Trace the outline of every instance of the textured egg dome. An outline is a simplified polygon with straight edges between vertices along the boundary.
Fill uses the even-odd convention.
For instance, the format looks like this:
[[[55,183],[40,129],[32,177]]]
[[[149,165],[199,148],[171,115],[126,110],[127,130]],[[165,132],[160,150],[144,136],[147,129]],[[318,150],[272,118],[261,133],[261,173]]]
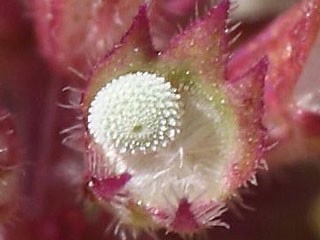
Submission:
[[[105,85],[97,94],[91,104],[89,109],[88,122],[89,131],[97,143],[101,144],[105,148],[113,147],[119,150],[119,153],[129,153],[134,154],[139,152],[146,153],[155,151],[160,147],[165,147],[173,140],[180,131],[182,110],[182,105],[180,101],[180,96],[175,88],[162,77],[157,76],[156,74],[138,72],[124,75]]]

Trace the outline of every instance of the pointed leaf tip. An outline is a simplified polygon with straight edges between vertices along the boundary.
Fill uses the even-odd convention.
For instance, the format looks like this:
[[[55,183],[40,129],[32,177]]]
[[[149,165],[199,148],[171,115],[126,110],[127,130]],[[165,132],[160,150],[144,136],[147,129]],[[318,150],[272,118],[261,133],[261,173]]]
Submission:
[[[263,157],[265,143],[266,131],[265,127],[263,125],[262,121],[264,113],[264,103],[263,99],[264,95],[265,79],[268,70],[269,62],[268,58],[264,57],[258,64],[237,80],[228,82],[229,95],[232,103],[235,107],[238,114],[238,123],[240,127],[240,137],[239,141],[241,145],[241,149],[236,160],[232,164],[227,178],[228,184],[232,189],[236,189],[242,186],[255,175],[258,167]]]
[[[201,18],[197,19],[194,23],[189,25],[183,32],[179,34],[171,40],[169,47],[166,54],[171,55],[175,55],[181,59],[185,54],[185,57],[196,57],[202,53],[208,55],[212,52],[214,57],[223,49],[226,38],[225,30],[226,28],[226,21],[228,17],[229,3],[228,1],[224,1],[218,5],[210,10],[206,15]],[[211,50],[216,50],[217,48],[218,52],[214,52]]]
[[[185,199],[181,199],[177,210],[175,214],[175,218],[171,224],[171,228],[176,232],[183,233],[191,233],[196,231],[199,227],[199,225],[195,219],[195,217],[191,210],[191,205],[188,201],[188,200],[184,198]]]
[[[266,113],[264,120],[271,141],[275,141],[279,142],[278,146],[271,152],[267,155],[270,161],[274,160],[281,163],[287,159],[305,159],[318,152],[316,145],[318,140],[310,140],[310,136],[304,136],[306,130],[306,125],[300,123],[310,118],[300,112],[299,105],[294,97],[294,91],[297,91],[297,82],[304,77],[308,70],[308,59],[312,58],[313,46],[316,42],[320,27],[320,0],[303,0],[295,5],[285,13],[280,16],[255,38],[234,52],[234,56],[228,63],[227,79],[232,79],[236,78],[248,69],[264,55],[268,55],[270,63],[266,78],[265,97],[264,95]],[[289,147],[290,153],[287,152]]]
[[[160,56],[160,60],[164,63],[168,63],[168,67],[176,65],[186,68],[192,74],[198,75],[208,83],[222,83],[225,81],[224,70],[225,60],[227,56],[226,53],[226,21],[228,17],[229,3],[228,1],[224,1],[215,7],[204,16],[196,21],[185,29],[182,33],[173,38],[167,50]]]
[[[187,27],[190,23],[190,19],[198,19],[207,14],[208,10],[217,4],[218,0],[182,0],[173,0],[169,1],[165,0],[157,0],[150,3],[149,11],[149,16],[151,24],[151,31],[153,39],[154,44],[157,50],[165,50],[168,46],[170,41],[174,36]]]
[[[102,87],[113,79],[117,79],[118,77],[127,73],[134,72],[140,70],[148,69],[149,63],[151,65],[157,55],[152,45],[151,38],[149,32],[149,21],[147,15],[147,5],[145,4],[141,6],[141,7],[130,28],[113,50],[107,54],[101,63],[97,66],[97,70],[93,73],[88,84],[88,93],[84,102],[85,110],[93,98]]]
[[[102,198],[106,200],[110,199],[120,192],[125,185],[130,179],[130,175],[128,174],[123,174],[119,176],[114,176],[102,179],[92,177],[91,181],[89,183],[89,187],[93,192],[99,199]]]

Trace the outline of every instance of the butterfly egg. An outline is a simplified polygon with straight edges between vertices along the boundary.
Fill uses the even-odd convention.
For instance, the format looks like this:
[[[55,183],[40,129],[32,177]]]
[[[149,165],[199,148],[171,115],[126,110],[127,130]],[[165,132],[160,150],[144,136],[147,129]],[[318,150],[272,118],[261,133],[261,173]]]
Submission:
[[[102,145],[106,150],[111,147],[115,149],[121,154],[127,153],[132,154],[154,152],[160,147],[166,147],[170,142],[174,141],[180,130],[183,107],[181,101],[181,97],[177,92],[165,78],[148,72],[136,72],[123,75],[105,85],[96,95],[91,103],[89,108],[88,123],[89,132],[97,143]]]

